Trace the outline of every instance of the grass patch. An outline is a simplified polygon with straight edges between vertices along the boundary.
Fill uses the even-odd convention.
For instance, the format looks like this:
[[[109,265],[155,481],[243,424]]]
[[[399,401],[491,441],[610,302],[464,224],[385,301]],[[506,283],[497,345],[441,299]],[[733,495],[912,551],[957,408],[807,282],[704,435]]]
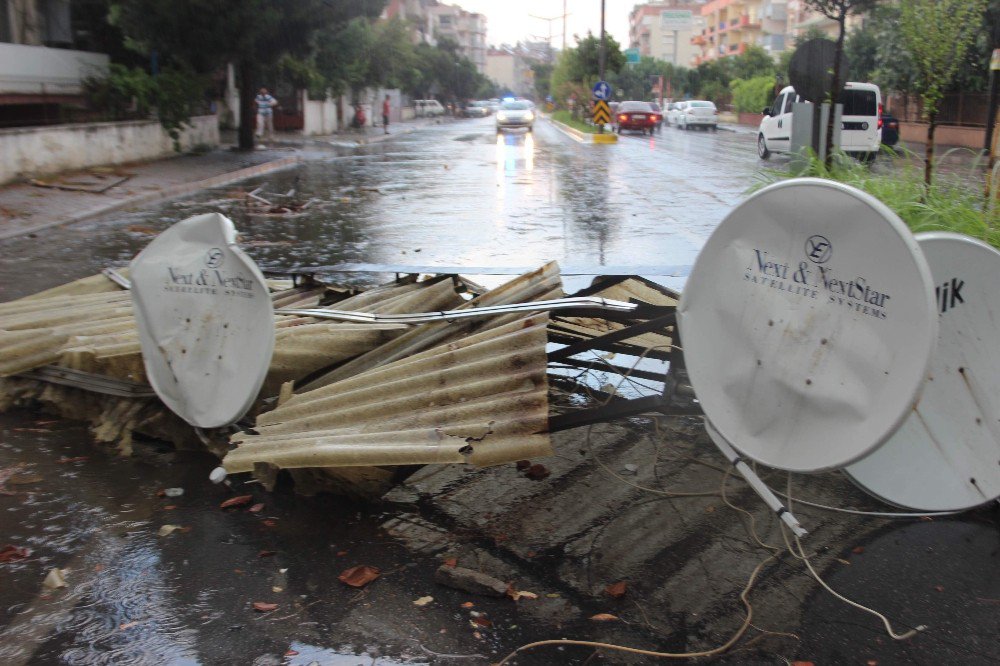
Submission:
[[[788,170],[769,169],[761,177],[761,182],[750,189],[755,191],[769,184],[796,177],[814,177],[834,180],[857,188],[874,196],[896,213],[914,233],[929,231],[949,231],[980,239],[1000,249],[1000,210],[984,210],[984,177],[980,162],[975,159],[967,174],[946,173],[941,166],[954,151],[963,149],[952,149],[938,158],[933,184],[928,188],[924,187],[922,159],[908,152],[890,152],[882,157],[895,161],[892,173],[880,173],[844,154],[839,154],[830,168],[814,156],[801,165],[792,164]]]
[[[563,110],[558,110],[551,114],[552,119],[567,125],[577,130],[590,134],[597,134],[597,127],[591,124],[588,124],[580,120],[573,119],[569,111]]]

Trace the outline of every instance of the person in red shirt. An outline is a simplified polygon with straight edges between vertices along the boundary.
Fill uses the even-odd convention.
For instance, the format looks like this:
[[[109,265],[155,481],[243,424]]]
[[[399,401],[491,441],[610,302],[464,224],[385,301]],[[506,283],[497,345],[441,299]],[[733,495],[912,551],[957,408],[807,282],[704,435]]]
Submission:
[[[382,109],[382,113],[384,130],[385,134],[388,134],[389,118],[391,106],[390,101],[390,95],[386,94],[383,102]]]

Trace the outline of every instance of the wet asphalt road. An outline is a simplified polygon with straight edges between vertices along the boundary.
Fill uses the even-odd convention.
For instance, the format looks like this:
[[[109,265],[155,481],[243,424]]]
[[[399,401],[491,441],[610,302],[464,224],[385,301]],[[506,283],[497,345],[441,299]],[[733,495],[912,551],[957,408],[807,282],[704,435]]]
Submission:
[[[0,497],[0,541],[33,549],[30,559],[0,565],[0,662],[7,664],[308,664],[483,663],[497,659],[524,642],[561,635],[586,636],[586,621],[557,625],[527,619],[508,601],[473,598],[494,625],[489,631],[469,625],[468,595],[432,584],[436,559],[411,553],[377,527],[392,515],[378,505],[357,505],[334,497],[304,498],[238,484],[233,491],[205,482],[214,460],[145,443],[133,459],[120,460],[93,447],[84,427],[19,409],[0,417],[0,469],[16,468],[27,483],[7,486],[14,494]],[[660,267],[644,274],[677,289],[706,237],[762,176],[752,133],[663,131],[655,136],[624,136],[616,146],[580,145],[542,121],[533,134],[495,135],[491,119],[443,123],[372,146],[310,151],[311,162],[241,185],[316,202],[295,218],[258,216],[230,196],[236,186],[203,192],[193,197],[4,243],[0,263],[0,299],[7,300],[125,263],[159,231],[189,215],[218,209],[233,218],[250,254],[265,268],[330,265],[347,262],[433,266],[536,266],[548,260],[600,274],[602,267]],[[893,527],[867,548],[872,555],[833,581],[856,594],[899,574],[898,562],[911,569],[931,566],[960,591],[883,590],[894,607],[934,608],[937,594],[955,608],[938,619],[955,618],[938,644],[898,654],[894,664],[960,658],[967,663],[988,663],[998,646],[997,532],[988,511],[970,521]],[[821,663],[857,663],[879,636],[856,631],[857,617],[820,594],[802,627],[804,641],[786,653]],[[362,594],[337,582],[338,573],[356,563],[378,566],[386,575]],[[259,514],[218,508],[234,492],[252,492],[266,507]],[[39,583],[51,568],[67,568],[68,590],[46,594]],[[550,654],[529,663],[582,663],[590,653]],[[918,548],[940,548],[940,560],[909,561],[906,556]],[[369,285],[385,277],[351,273],[340,280]],[[255,602],[278,603],[278,610],[261,614],[250,607]],[[436,602],[418,610],[411,601],[432,594]],[[183,487],[180,498],[160,497],[158,490]],[[186,528],[166,536],[156,535],[167,524]],[[599,613],[604,607],[575,599],[583,609]],[[467,659],[434,657],[434,653],[474,656]],[[782,663],[774,654],[764,663]]]

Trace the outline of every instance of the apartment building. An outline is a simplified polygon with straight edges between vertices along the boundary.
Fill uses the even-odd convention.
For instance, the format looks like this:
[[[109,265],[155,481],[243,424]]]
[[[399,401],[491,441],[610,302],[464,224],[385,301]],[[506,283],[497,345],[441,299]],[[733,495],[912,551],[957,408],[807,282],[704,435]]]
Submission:
[[[462,9],[459,5],[442,3],[437,0],[390,0],[383,11],[382,18],[387,19],[397,18],[405,21],[411,26],[413,42],[437,45],[439,39],[444,38],[450,39],[458,44],[460,53],[474,63],[480,73],[485,73],[486,65],[486,42],[487,20],[484,15]]]
[[[787,29],[788,39],[793,42],[801,37],[812,28],[817,28],[830,38],[836,40],[839,33],[839,24],[809,6],[805,0],[787,0]],[[847,15],[845,25],[848,33],[856,27],[861,27],[867,14]]]
[[[486,56],[486,68],[485,75],[492,80],[506,93],[510,92],[518,96],[533,97],[535,93],[533,71],[531,67],[531,59],[520,44],[515,47],[504,46],[489,49]]]
[[[701,51],[693,64],[710,61],[718,58],[740,55],[751,45],[759,45],[776,58],[788,45],[787,31],[789,18],[789,4],[794,0],[713,0],[702,7],[702,17],[706,23],[700,34],[695,36],[692,41]]]
[[[692,43],[692,37],[700,34],[704,24],[701,14],[701,10],[706,0],[670,0],[663,2],[654,2],[635,5],[629,16],[629,35],[630,47],[639,49],[640,56],[656,58],[680,66],[690,66],[696,56],[700,55],[701,51],[699,47]]]
[[[0,0],[0,127],[57,123],[60,119],[59,105],[82,103],[83,80],[91,76],[104,76],[108,73],[109,57],[103,54],[78,50],[72,26],[69,0]]]

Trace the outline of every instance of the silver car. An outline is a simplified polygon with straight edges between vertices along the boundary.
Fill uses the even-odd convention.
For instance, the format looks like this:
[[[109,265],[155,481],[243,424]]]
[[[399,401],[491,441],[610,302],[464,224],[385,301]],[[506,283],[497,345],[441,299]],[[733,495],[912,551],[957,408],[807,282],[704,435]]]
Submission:
[[[500,105],[496,113],[496,131],[499,133],[506,129],[515,128],[525,128],[530,132],[532,129],[535,116],[533,105],[531,102],[524,100],[504,100]]]

